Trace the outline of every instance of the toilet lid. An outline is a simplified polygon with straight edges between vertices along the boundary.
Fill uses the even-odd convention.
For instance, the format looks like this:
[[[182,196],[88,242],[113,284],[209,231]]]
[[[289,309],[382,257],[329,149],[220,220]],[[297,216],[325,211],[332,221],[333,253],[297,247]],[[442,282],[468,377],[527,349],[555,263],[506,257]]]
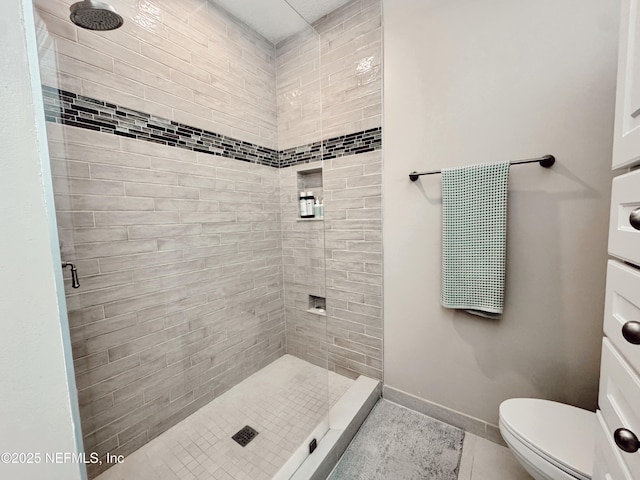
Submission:
[[[595,413],[575,407],[547,400],[523,398],[505,400],[500,406],[500,420],[509,430],[531,448],[543,456],[548,457],[560,466],[564,467],[569,472],[573,471],[591,479],[593,466],[596,425],[596,418]]]

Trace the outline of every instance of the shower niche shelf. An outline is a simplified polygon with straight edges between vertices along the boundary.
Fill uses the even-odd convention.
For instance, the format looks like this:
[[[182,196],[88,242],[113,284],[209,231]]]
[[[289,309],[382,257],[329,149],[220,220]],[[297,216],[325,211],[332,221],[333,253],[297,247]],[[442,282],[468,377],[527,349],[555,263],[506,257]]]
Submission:
[[[326,316],[326,298],[312,295],[309,295],[309,307],[307,311],[311,313],[319,315]]]
[[[297,171],[296,191],[294,197],[298,210],[297,221],[304,222],[324,221],[324,217],[313,217],[303,218],[300,216],[299,201],[299,196],[300,192],[313,192],[313,196],[317,199],[324,200],[323,189],[323,176],[322,167],[313,167],[308,169],[302,169]]]

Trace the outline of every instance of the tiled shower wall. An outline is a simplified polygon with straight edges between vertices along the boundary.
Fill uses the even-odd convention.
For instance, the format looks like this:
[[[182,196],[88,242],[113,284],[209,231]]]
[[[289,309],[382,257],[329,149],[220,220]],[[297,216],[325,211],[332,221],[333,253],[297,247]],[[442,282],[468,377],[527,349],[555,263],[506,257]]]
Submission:
[[[271,43],[206,0],[156,0],[152,2],[110,1],[117,11],[128,19],[120,29],[108,32],[93,32],[77,28],[69,21],[69,6],[76,0],[34,0],[38,15],[51,35],[49,41],[55,42],[56,65],[44,61],[42,67],[43,83],[90,97],[106,100],[122,106],[268,147],[276,149],[275,48]]]
[[[305,32],[276,44],[277,85],[278,149],[283,150],[325,139],[341,136],[380,127],[382,122],[382,21],[380,0],[353,0],[314,23],[315,32]],[[321,40],[321,55],[318,63],[318,34]]]
[[[75,291],[66,280],[67,300],[85,447],[88,451],[128,454],[284,353],[284,325],[278,169],[101,133],[48,123],[48,129],[63,259],[77,262],[82,287]]]
[[[383,316],[382,311],[382,222],[381,206],[382,190],[381,184],[382,162],[381,150],[332,160],[325,162],[324,188],[325,199],[325,234],[326,242],[328,338],[329,366],[332,370],[353,377],[361,374],[378,379],[382,379]]]
[[[326,139],[380,127],[382,123],[382,6],[380,0],[354,0],[314,23],[314,27],[321,36],[322,117],[322,138]]]
[[[361,374],[378,379],[382,379],[382,282],[381,151],[376,151],[281,169],[282,226],[287,352],[324,367],[328,356],[330,370],[354,378]],[[297,209],[298,172],[323,166],[324,185],[321,189],[313,188],[325,200],[325,221],[298,220]],[[326,297],[327,317],[309,311],[309,295]]]
[[[278,169],[253,163],[257,156],[272,156],[275,148],[275,79],[274,46],[204,1],[142,2],[148,9],[132,13],[132,3],[121,0],[112,3],[126,17],[135,17],[119,30],[104,33],[79,30],[68,21],[68,1],[37,0],[36,11],[44,85],[47,119],[62,259],[78,264],[81,289],[71,289],[65,268],[67,298],[85,451],[127,455],[285,352],[280,211]],[[220,155],[251,154],[246,161],[187,150],[203,149],[206,136],[219,143]],[[254,145],[243,145],[229,138],[214,137],[196,129],[204,128]],[[182,128],[180,149],[169,131]],[[89,466],[91,477],[109,464]]]
[[[327,151],[323,152],[325,161],[281,168],[281,189],[285,292],[288,352],[323,366],[328,354],[330,369],[352,377],[362,374],[382,379],[382,275],[381,151],[334,157]],[[276,49],[278,101],[278,145],[281,150],[296,147],[299,137],[309,143],[381,127],[382,83],[382,51],[381,2],[377,0],[353,0],[313,24],[321,39],[320,64],[312,53],[318,48],[313,34],[305,33],[279,43]],[[314,187],[314,194],[323,196],[325,208],[324,223],[297,220],[298,171],[324,167],[324,184],[321,193]],[[327,296],[326,331],[324,318],[308,311],[309,295],[323,295]],[[326,266],[326,287],[315,280]]]
[[[290,41],[290,61],[279,57],[277,90],[275,47],[202,0],[180,2],[158,1],[121,30],[106,33],[84,32],[67,22],[68,1],[36,0],[45,85],[113,102],[108,108],[126,107],[176,122],[271,148],[286,149],[341,135],[355,135],[330,141],[333,146],[344,143],[345,156],[324,161],[326,222],[296,222],[296,170],[309,168],[309,164],[280,169],[104,133],[88,131],[94,118],[90,112],[72,112],[83,118],[83,129],[49,123],[63,259],[78,262],[82,289],[67,289],[86,450],[127,454],[285,351],[284,298],[287,302],[286,342],[291,353],[325,366],[328,353],[330,369],[353,377],[360,373],[381,379],[381,347],[380,150],[353,155],[348,152],[373,150],[370,137],[379,137],[381,92],[380,1],[355,0],[318,22],[323,61],[318,61],[318,34],[308,34],[306,48]],[[315,65],[299,83],[310,82],[315,96],[293,92],[297,104],[282,102],[287,81],[296,82],[298,52]],[[308,294],[328,296],[328,339],[323,319],[304,312]],[[279,97],[277,114],[287,125],[276,144],[276,91]],[[132,15],[130,4],[122,0],[114,4],[124,15]],[[323,132],[318,129],[320,102],[326,109]],[[315,122],[305,125],[301,118],[315,113]],[[358,131],[375,129],[360,139]],[[327,283],[324,287],[323,267],[327,266]]]

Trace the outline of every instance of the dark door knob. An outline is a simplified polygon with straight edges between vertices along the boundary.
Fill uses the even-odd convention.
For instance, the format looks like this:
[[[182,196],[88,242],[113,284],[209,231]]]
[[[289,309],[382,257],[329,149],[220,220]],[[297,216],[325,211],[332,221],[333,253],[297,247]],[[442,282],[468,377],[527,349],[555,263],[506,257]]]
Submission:
[[[618,428],[614,433],[614,439],[617,446],[622,450],[628,453],[633,453],[637,452],[640,448],[640,442],[637,437],[632,431],[622,428]]]
[[[640,230],[640,207],[635,209],[631,212],[629,219],[629,221],[632,227],[637,230]]]
[[[622,334],[625,339],[630,343],[636,345],[640,345],[640,322],[636,321],[628,321],[623,325],[622,330]]]

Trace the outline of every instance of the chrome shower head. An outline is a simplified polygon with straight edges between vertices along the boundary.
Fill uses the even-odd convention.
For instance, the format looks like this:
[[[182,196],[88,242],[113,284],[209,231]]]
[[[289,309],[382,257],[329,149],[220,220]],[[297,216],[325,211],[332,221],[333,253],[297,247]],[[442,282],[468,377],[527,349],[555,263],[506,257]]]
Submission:
[[[70,6],[70,18],[72,22],[80,27],[90,30],[105,31],[117,29],[123,25],[124,21],[122,17],[115,10],[112,6],[102,2],[94,0],[84,0]]]

